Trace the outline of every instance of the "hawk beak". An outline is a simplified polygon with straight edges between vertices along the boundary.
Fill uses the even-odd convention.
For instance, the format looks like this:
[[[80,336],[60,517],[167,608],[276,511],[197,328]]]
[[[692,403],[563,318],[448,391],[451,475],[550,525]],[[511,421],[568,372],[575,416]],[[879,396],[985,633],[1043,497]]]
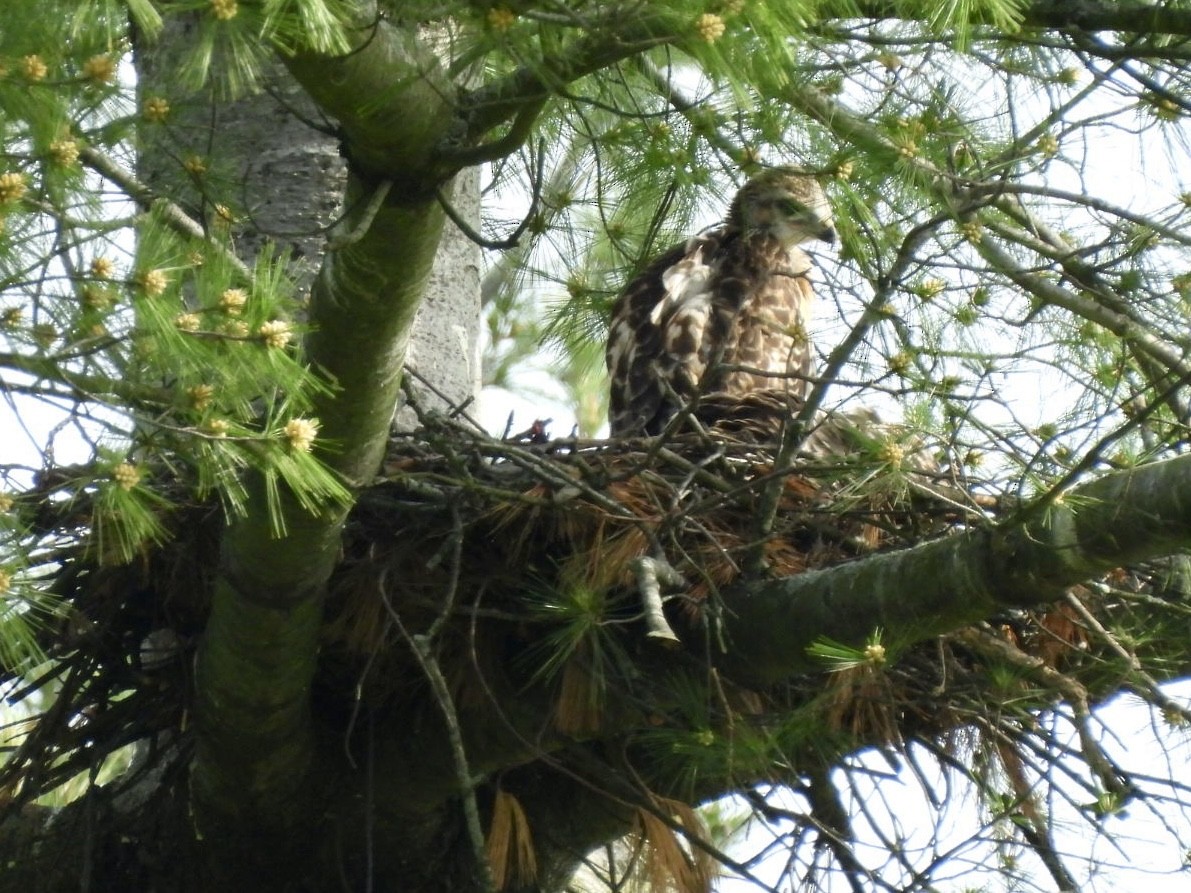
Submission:
[[[819,239],[828,243],[829,244],[833,244],[836,238],[836,232],[832,226],[828,225],[823,228],[817,235]]]

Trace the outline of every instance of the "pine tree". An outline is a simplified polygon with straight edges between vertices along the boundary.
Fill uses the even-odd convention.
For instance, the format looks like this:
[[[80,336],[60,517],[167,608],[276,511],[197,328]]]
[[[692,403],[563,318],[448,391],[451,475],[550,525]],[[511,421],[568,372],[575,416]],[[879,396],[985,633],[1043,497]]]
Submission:
[[[962,3],[273,0],[10,0],[0,31],[0,378],[6,398],[0,491],[0,664],[10,710],[0,777],[0,889],[561,889],[587,859],[587,884],[704,890],[723,872],[755,882],[783,864],[783,889],[1077,889],[1102,868],[1068,849],[1077,838],[1126,843],[1140,814],[1158,815],[1169,852],[1191,850],[1178,746],[1189,711],[1164,685],[1186,674],[1191,467],[1188,463],[1188,195],[1182,186],[1191,7],[975,0]],[[822,177],[836,210],[840,251],[817,254],[819,375],[804,413],[773,446],[678,437],[658,442],[499,440],[469,421],[475,327],[486,327],[485,380],[508,383],[531,355],[571,388],[586,438],[596,432],[605,319],[620,286],[663,248],[719,218],[734,187],[761,165],[793,163]],[[1137,767],[1098,707],[1125,693],[1145,708],[1169,763]],[[825,410],[839,443],[829,459],[799,456],[799,436]],[[480,169],[486,173],[482,226],[468,209]],[[916,784],[923,802],[908,817],[894,792]],[[967,825],[947,791],[971,791]],[[1014,393],[1024,380],[1046,391],[1034,404]],[[490,258],[481,289],[475,247]]]

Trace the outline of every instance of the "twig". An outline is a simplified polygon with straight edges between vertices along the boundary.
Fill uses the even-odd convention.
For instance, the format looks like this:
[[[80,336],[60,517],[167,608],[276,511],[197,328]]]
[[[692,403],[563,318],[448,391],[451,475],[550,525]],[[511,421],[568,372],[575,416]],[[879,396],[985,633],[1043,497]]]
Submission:
[[[107,155],[90,146],[81,146],[80,157],[86,165],[119,187],[130,198],[145,210],[154,209],[167,225],[182,235],[204,242],[215,251],[245,279],[251,279],[252,272],[237,255],[218,240],[206,232],[203,226],[187,214],[179,205],[159,195],[151,188],[129,173]]]
[[[739,166],[744,167],[748,157],[742,149],[726,138],[712,122],[715,119],[700,114],[700,106],[711,109],[710,102],[698,102],[687,97],[672,81],[670,75],[664,73],[645,56],[636,56],[631,60],[663,99],[689,122],[693,130],[703,136],[709,143]]]
[[[486,844],[475,793],[477,780],[470,770],[457,711],[447,683],[433,650],[433,640],[429,634],[410,634],[385,593],[381,592],[382,601],[401,636],[407,643],[430,685],[443,716],[470,843],[484,890],[488,893],[496,893],[495,883],[486,853]],[[444,619],[444,614],[431,629]]]
[[[618,21],[596,20],[583,38],[570,43],[551,58],[544,58],[522,66],[505,77],[466,95],[461,112],[468,123],[465,141],[477,140],[495,127],[512,118],[514,122],[504,137],[492,143],[477,145],[444,144],[439,152],[444,164],[461,167],[491,159],[494,151],[507,154],[516,148],[511,135],[521,128],[526,130],[544,103],[562,87],[569,83],[654,47],[674,42],[679,35],[667,31],[664,17],[643,6],[626,20],[620,12]]]
[[[647,637],[673,646],[680,642],[664,615],[661,588],[662,583],[673,586],[687,586],[686,581],[665,559],[643,556],[633,560],[630,565],[636,576],[644,611],[644,621],[648,629]]]
[[[829,767],[817,763],[806,770],[807,784],[801,789],[810,807],[810,819],[821,839],[834,855],[844,872],[850,886],[857,893],[861,893],[868,888],[862,881],[874,882],[872,872],[864,868],[853,850],[855,838],[850,819],[841,799],[838,790],[831,780]]]
[[[462,418],[473,427],[467,431],[472,436],[479,434],[487,436],[487,432],[477,420],[464,411],[474,398],[469,396],[463,404],[457,405],[439,388],[413,366],[406,364],[403,369],[402,389],[421,424],[427,425],[430,420],[430,414],[421,407],[416,394],[407,384],[407,379],[411,377],[416,380],[429,392],[440,399],[446,406],[451,407],[449,414],[450,419]]]
[[[1187,719],[1191,719],[1191,712],[1188,708],[1166,695],[1153,677],[1142,670],[1140,661],[1135,655],[1124,648],[1113,634],[1099,622],[1078,597],[1069,592],[1066,596],[1066,600],[1078,614],[1083,622],[1099,636],[1111,650],[1127,662],[1135,677],[1141,680],[1142,685],[1130,684],[1130,688],[1149,702],[1156,704],[1164,710]]]
[[[487,240],[465,220],[454,207],[440,187],[436,188],[435,193],[437,200],[448,217],[463,234],[467,238],[481,248],[493,250],[506,250],[519,247],[521,237],[537,215],[541,195],[543,170],[545,161],[545,140],[539,140],[537,156],[538,160],[536,171],[531,179],[531,194],[529,207],[525,215],[511,235],[501,240]]]
[[[910,265],[917,249],[935,229],[950,219],[950,215],[938,215],[908,231],[890,270],[880,278],[878,290],[849,334],[831,353],[817,383],[811,390],[796,417],[787,423],[773,465],[775,471],[783,472],[783,476],[775,477],[762,493],[755,530],[755,544],[744,561],[746,572],[756,574],[764,570],[765,560],[764,544],[772,531],[782,492],[784,471],[788,468],[811,429],[828,390],[870,330],[885,317],[885,311],[905,269]]]
[[[1025,672],[1062,696],[1070,703],[1073,715],[1072,720],[1080,740],[1081,750],[1089,768],[1103,784],[1107,790],[1124,799],[1132,795],[1132,787],[1123,771],[1114,765],[1092,734],[1088,726],[1091,716],[1088,691],[1081,683],[1048,665],[1040,658],[1027,654],[1015,645],[994,635],[985,629],[972,627],[956,632],[956,638],[980,653],[993,656]]]
[[[366,234],[388,195],[393,185],[393,180],[387,179],[379,184],[369,198],[361,217],[349,231],[337,234],[327,241],[327,251],[340,251],[360,241]],[[341,224],[336,226],[336,231],[342,228]]]

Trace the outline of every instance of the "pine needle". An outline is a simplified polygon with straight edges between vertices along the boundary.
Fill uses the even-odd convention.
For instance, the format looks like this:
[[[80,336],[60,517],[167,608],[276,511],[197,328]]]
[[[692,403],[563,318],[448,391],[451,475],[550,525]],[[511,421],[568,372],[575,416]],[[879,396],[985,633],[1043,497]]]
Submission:
[[[643,849],[644,861],[643,869],[649,889],[655,891],[675,890],[679,893],[709,893],[713,873],[710,857],[701,850],[685,845],[676,832],[654,813],[643,809],[638,809],[636,818],[638,835]],[[692,807],[682,802],[663,798],[655,798],[659,808],[670,813],[675,822],[692,834],[705,834],[703,824]]]
[[[493,807],[492,821],[486,845],[486,855],[492,871],[494,883],[497,889],[528,886],[537,879],[536,855],[528,821],[523,809],[516,797],[502,790],[497,790]]]

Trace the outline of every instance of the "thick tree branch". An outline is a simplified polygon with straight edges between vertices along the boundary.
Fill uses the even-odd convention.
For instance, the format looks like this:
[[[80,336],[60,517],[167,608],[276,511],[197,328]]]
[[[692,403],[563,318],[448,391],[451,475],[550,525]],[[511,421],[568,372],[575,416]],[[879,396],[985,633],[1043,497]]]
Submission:
[[[740,588],[726,595],[731,652],[726,660],[736,674],[759,681],[772,681],[818,667],[806,650],[817,639],[824,638],[860,647],[878,626],[896,646],[908,645],[990,616],[1002,610],[1048,602],[1060,597],[1068,587],[1117,567],[1191,548],[1191,456],[1185,456],[1113,474],[1068,491],[1042,518],[977,529],[903,551],[873,556],[840,566]]]
[[[258,483],[249,513],[230,527],[223,547],[223,565],[228,586],[218,589],[200,659],[200,717],[218,717],[219,745],[199,750],[195,766],[196,788],[227,804],[248,799],[244,806],[269,802],[261,789],[277,785],[297,797],[311,754],[299,752],[295,742],[313,743],[301,731],[309,723],[309,686],[318,652],[318,626],[323,588],[338,560],[343,511],[315,518],[281,494],[287,529],[284,539],[276,538],[264,483]],[[415,209],[383,207],[362,239],[340,251],[329,253],[313,288],[309,315],[314,329],[307,343],[308,358],[335,383],[337,391],[316,401],[315,414],[321,420],[325,462],[356,487],[369,481],[379,465],[399,391],[402,364],[412,322],[430,272],[444,217],[432,201]],[[360,182],[353,180],[348,205],[365,208]],[[246,624],[255,631],[251,638],[237,634]],[[277,771],[280,758],[287,755],[288,771]],[[260,714],[277,716],[274,723],[261,723]],[[275,821],[282,813],[275,807],[269,814]]]
[[[463,148],[448,149],[444,154],[451,164],[460,168],[497,160],[512,154],[528,140],[538,116],[545,106],[547,98],[543,96],[527,101],[518,108],[510,125],[502,136],[489,142]]]
[[[1111,3],[1092,0],[1036,0],[1023,11],[1023,24],[1034,27],[1058,29],[1076,29],[1089,32],[1116,31],[1135,34],[1150,33],[1177,36],[1191,36],[1191,10],[1175,8],[1165,3]]]
[[[661,10],[642,7],[627,21],[619,20],[580,39],[548,59],[522,67],[505,78],[487,85],[466,95],[459,108],[466,125],[461,138],[453,137],[443,146],[443,157],[452,165],[461,166],[511,153],[522,143],[529,130],[525,116],[527,111],[535,115],[549,97],[569,83],[657,46],[675,42],[680,37]],[[493,129],[510,120],[515,123],[509,134],[488,145],[475,144]],[[499,147],[499,154],[493,154],[493,147]],[[525,134],[517,138],[511,138],[515,134]]]
[[[1191,11],[1158,3],[1113,3],[1094,0],[1035,0],[1019,11],[1023,27],[1091,32],[1117,31],[1132,34],[1155,34],[1175,36],[1191,36]],[[898,3],[873,2],[859,4],[859,12],[862,17],[880,19],[909,18]]]
[[[421,42],[415,29],[400,29],[380,16],[373,0],[358,0],[354,5],[353,49],[349,53],[335,57],[305,52],[282,58],[289,70],[319,106],[338,121],[344,148],[354,170],[369,179],[394,181],[393,200],[423,200],[447,175],[442,175],[432,150],[456,126],[455,89],[434,53]]]

